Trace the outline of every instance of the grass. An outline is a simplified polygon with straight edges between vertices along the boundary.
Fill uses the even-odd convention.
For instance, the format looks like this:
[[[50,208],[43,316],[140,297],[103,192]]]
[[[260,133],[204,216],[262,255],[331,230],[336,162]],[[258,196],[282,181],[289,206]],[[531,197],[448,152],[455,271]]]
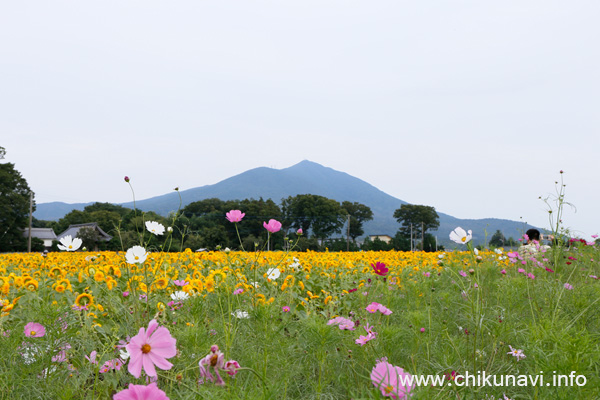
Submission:
[[[382,356],[413,375],[475,374],[506,375],[544,375],[544,385],[498,387],[449,385],[415,387],[412,399],[502,399],[504,394],[512,399],[600,399],[600,282],[589,275],[600,275],[598,247],[579,245],[560,255],[551,273],[532,265],[511,264],[491,252],[483,252],[481,262],[470,252],[446,253],[439,266],[437,256],[407,255],[407,261],[394,265],[395,253],[370,253],[365,258],[386,260],[391,271],[384,277],[374,274],[365,260],[342,254],[311,254],[298,271],[291,267],[298,255],[279,253],[265,260],[230,253],[219,261],[208,259],[198,260],[183,252],[179,258],[153,259],[143,272],[122,263],[122,256],[110,252],[81,264],[73,253],[50,263],[36,258],[0,256],[0,275],[6,278],[2,296],[5,305],[17,298],[14,308],[3,313],[0,324],[0,399],[106,399],[131,384],[146,384],[146,378],[134,379],[125,366],[118,371],[99,373],[102,363],[119,356],[114,347],[155,317],[177,340],[178,355],[169,360],[174,366],[168,371],[159,370],[157,385],[172,399],[376,399],[384,397],[370,380],[371,370]],[[224,388],[208,382],[199,385],[198,363],[214,344],[243,367],[234,378],[226,376]],[[174,279],[192,278],[197,271],[204,286],[212,278],[216,286],[213,291],[204,290],[184,301],[180,309],[169,309],[170,293],[180,289],[173,284]],[[555,374],[569,375],[573,371],[587,380],[584,386],[547,386]],[[168,277],[168,286],[149,290],[147,302],[139,299],[140,290],[130,278],[137,276],[150,287],[161,277]],[[86,291],[93,294],[96,306],[87,311],[72,310],[77,295]],[[48,333],[42,338],[24,338],[23,326],[30,321],[44,324]],[[344,316],[360,323],[354,332],[326,324],[335,316]],[[368,321],[378,335],[362,347],[355,342]],[[72,285],[72,291],[56,292],[58,277],[49,274],[54,265]],[[276,263],[276,259],[282,259],[277,287],[263,276]],[[366,306],[375,300],[394,312],[390,315],[366,312]],[[113,277],[117,285],[110,290],[105,282],[94,279],[97,270]],[[66,343],[70,345],[65,363],[51,360]],[[293,274],[296,283],[285,291],[280,288],[285,276]],[[90,364],[84,357],[96,349],[100,365]],[[508,354],[510,347],[523,350],[526,357],[520,360]],[[33,359],[28,364],[22,354],[27,346],[35,348]],[[27,276],[37,281],[39,287],[28,291]],[[238,310],[248,311],[248,318],[237,318],[231,314]],[[536,276],[534,280],[517,271],[519,267]],[[243,294],[233,295],[234,288],[244,288]],[[577,259],[567,265],[565,255]],[[114,266],[121,265],[122,273],[115,273]],[[563,286],[567,282],[574,287],[570,291]],[[290,306],[290,312],[283,312],[282,306]],[[257,280],[257,289],[249,283]]]

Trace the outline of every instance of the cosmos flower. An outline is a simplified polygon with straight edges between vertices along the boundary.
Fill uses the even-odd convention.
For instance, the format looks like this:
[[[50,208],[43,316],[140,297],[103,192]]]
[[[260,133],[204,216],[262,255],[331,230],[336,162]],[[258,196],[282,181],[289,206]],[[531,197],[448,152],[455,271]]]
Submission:
[[[522,359],[526,358],[526,357],[521,349],[515,349],[511,346],[509,344],[510,351],[506,353],[512,355],[517,358],[517,361],[519,361]]]
[[[412,376],[399,367],[393,365],[388,362],[386,357],[385,357],[377,361],[371,372],[370,377],[372,382],[381,392],[383,396],[398,399],[408,398],[410,391],[414,388],[414,384],[412,384]]]
[[[73,239],[71,235],[68,235],[60,239],[60,244],[56,245],[60,250],[67,251],[75,251],[77,250],[81,247],[82,243],[82,239],[78,238],[77,237]]]
[[[170,296],[172,300],[177,301],[182,301],[186,300],[190,297],[189,294],[183,291],[179,291],[172,293]]]
[[[140,385],[129,384],[129,387],[119,392],[114,395],[113,400],[170,400],[166,395],[166,393],[158,388],[155,382],[146,386]]]
[[[465,244],[469,242],[472,238],[472,231],[470,230],[469,229],[467,233],[463,228],[460,227],[456,227],[454,231],[451,232],[449,236],[452,241],[459,244]]]
[[[44,326],[38,323],[31,322],[27,324],[26,324],[24,328],[24,333],[26,337],[41,337],[45,336],[46,331]]]
[[[382,276],[385,276],[388,272],[389,270],[384,263],[378,262],[375,264],[371,264],[371,265],[374,270],[375,274]]]
[[[144,248],[140,246],[133,246],[132,248],[128,249],[125,256],[126,258],[127,263],[132,264],[136,264],[136,263],[140,264],[144,263],[146,259],[148,254]]]
[[[263,225],[266,230],[271,233],[275,233],[279,231],[281,228],[282,224],[278,221],[274,219],[270,219],[268,224],[265,222],[263,222]]]
[[[146,331],[142,326],[136,336],[132,337],[126,348],[130,355],[130,361],[128,365],[128,371],[136,378],[140,378],[142,367],[148,376],[153,377],[157,376],[155,366],[168,371],[173,365],[165,359],[176,356],[176,339],[172,337],[168,329],[164,327],[159,327],[157,320],[151,320]]]
[[[342,330],[355,330],[355,326],[354,322],[348,319],[341,317],[337,317],[328,321],[327,325],[338,325],[339,329]]]
[[[267,278],[271,280],[275,280],[279,277],[281,273],[279,269],[277,268],[272,268],[267,271]]]
[[[155,235],[163,235],[165,230],[165,227],[161,224],[155,221],[146,221],[145,225],[147,230]]]
[[[239,210],[232,210],[227,213],[226,212],[226,217],[229,222],[235,223],[240,222],[245,215],[245,213],[243,213]]]

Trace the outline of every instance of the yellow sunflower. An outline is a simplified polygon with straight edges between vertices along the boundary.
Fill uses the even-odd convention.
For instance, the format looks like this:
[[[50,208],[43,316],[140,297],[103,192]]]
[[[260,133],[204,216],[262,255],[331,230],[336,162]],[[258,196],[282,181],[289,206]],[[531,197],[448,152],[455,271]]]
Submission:
[[[215,288],[215,281],[212,279],[209,278],[204,281],[204,288],[205,288],[207,292],[213,292]]]
[[[24,282],[24,286],[27,290],[31,291],[35,291],[37,290],[39,285],[37,281],[34,279],[30,278]]]
[[[86,305],[90,305],[94,304],[94,299],[92,295],[88,293],[83,293],[79,295],[78,295],[75,301],[75,305],[81,307]]]
[[[103,282],[105,279],[104,273],[100,271],[96,271],[94,275],[94,280],[97,282]]]

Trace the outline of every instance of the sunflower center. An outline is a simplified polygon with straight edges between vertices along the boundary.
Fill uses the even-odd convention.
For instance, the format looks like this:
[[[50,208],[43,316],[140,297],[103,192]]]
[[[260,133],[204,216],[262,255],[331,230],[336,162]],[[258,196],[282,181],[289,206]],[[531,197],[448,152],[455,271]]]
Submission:
[[[151,346],[148,344],[144,344],[141,349],[143,354],[146,354],[150,352],[151,350]]]

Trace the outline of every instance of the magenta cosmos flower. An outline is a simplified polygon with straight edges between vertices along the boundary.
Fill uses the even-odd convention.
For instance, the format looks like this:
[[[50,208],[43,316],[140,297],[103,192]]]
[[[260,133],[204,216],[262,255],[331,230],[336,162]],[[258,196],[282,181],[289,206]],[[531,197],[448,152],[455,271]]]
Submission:
[[[219,371],[224,371],[232,376],[236,375],[240,367],[239,363],[234,360],[224,361],[224,354],[219,349],[217,345],[212,345],[209,354],[199,362],[200,378],[199,383],[203,384],[207,380],[213,382],[217,385],[223,386],[226,384],[220,375]],[[213,376],[210,370],[212,368],[215,375]]]
[[[148,376],[153,377],[157,376],[155,366],[166,371],[171,368],[172,364],[165,360],[176,355],[176,339],[171,336],[169,330],[164,327],[159,327],[156,319],[149,322],[147,331],[142,326],[136,336],[132,337],[126,348],[130,355],[130,360],[128,366],[128,371],[138,379],[141,373],[142,367]]]
[[[230,210],[227,214],[226,212],[226,217],[228,221],[233,223],[240,222],[245,215],[245,213],[243,213],[239,210]]]
[[[372,268],[373,266],[374,271],[377,275],[384,276],[388,273],[389,270],[384,263],[378,262],[375,264],[371,264]]]
[[[158,388],[156,383],[152,383],[146,386],[142,385],[136,385],[130,384],[128,388],[123,390],[119,392],[114,395],[113,400],[170,400],[166,395],[166,393]]]
[[[409,392],[414,388],[414,384],[412,382],[412,376],[399,367],[395,366],[387,362],[387,357],[377,360],[377,364],[373,368],[370,375],[372,382],[377,388],[381,390],[382,395],[386,397],[391,397],[394,399],[401,399],[409,397]]]
[[[268,224],[265,222],[263,222],[263,225],[265,229],[271,233],[275,233],[279,231],[281,228],[282,224],[278,221],[274,219],[270,219]]]
[[[31,322],[27,324],[26,324],[24,328],[24,333],[26,337],[41,337],[45,336],[46,331],[44,326],[38,323]]]

